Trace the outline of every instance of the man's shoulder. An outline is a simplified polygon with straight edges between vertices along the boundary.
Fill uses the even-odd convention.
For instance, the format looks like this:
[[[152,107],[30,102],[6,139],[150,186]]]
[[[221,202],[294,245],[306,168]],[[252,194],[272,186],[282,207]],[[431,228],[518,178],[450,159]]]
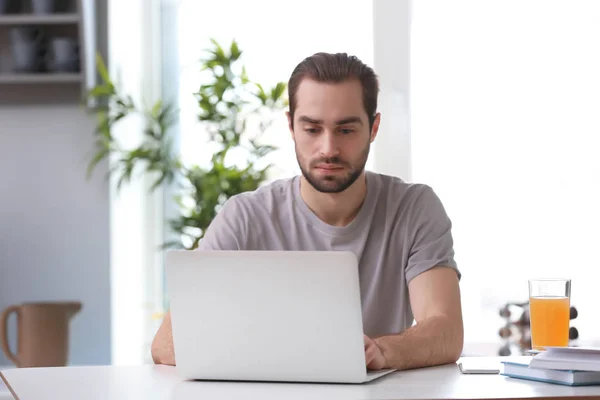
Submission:
[[[395,203],[417,202],[420,196],[421,196],[426,192],[432,192],[433,190],[428,184],[420,183],[408,182],[399,177],[373,172],[369,172],[369,176],[377,181],[377,185],[380,193],[380,197],[390,200]]]
[[[254,211],[258,209],[263,209],[272,210],[272,208],[291,200],[293,186],[296,176],[289,178],[281,178],[265,183],[257,189],[240,193],[233,196],[228,200],[230,206],[234,205],[236,208],[248,211]]]
[[[433,187],[425,183],[413,182],[408,182],[398,177],[381,174],[376,174],[377,186],[379,187],[378,194],[375,206],[377,218],[381,218],[385,220],[392,218],[399,220],[420,222],[432,218],[437,218],[445,213],[444,207]]]

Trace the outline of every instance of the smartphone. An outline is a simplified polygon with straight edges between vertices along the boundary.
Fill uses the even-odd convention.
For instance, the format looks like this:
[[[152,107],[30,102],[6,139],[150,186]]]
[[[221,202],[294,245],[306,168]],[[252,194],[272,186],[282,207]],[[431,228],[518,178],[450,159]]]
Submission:
[[[542,353],[542,351],[533,349],[529,350],[527,350],[524,352],[528,355],[534,356],[538,354]]]
[[[474,360],[466,362],[462,361],[457,364],[462,374],[499,374],[500,370],[498,366],[487,363],[487,364],[479,362]]]

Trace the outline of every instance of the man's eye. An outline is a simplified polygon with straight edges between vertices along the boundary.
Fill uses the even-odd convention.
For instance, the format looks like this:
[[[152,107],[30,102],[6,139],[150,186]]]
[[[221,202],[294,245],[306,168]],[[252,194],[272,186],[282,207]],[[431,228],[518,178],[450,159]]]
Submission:
[[[309,133],[313,134],[317,133],[317,129],[315,128],[305,128],[305,131]]]
[[[346,128],[344,129],[339,130],[344,134],[350,134],[355,130]]]

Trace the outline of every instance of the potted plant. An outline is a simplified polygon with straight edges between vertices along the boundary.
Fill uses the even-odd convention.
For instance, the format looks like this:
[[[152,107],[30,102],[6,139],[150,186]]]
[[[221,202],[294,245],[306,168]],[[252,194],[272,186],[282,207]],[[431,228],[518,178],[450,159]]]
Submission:
[[[179,212],[177,217],[168,221],[170,228],[181,240],[164,244],[165,247],[195,249],[207,228],[225,201],[236,194],[257,189],[266,179],[271,164],[260,166],[266,155],[275,150],[273,146],[261,142],[261,136],[271,124],[273,112],[281,111],[287,106],[286,85],[283,81],[266,91],[262,85],[250,80],[241,61],[242,53],[235,39],[226,49],[214,40],[201,61],[200,73],[207,73],[207,79],[194,94],[199,107],[198,118],[209,134],[210,144],[217,147],[207,168],[196,165],[184,165],[173,147],[172,126],[176,121],[177,111],[170,105],[158,100],[150,109],[143,109],[133,101],[131,97],[119,90],[118,86],[110,76],[101,57],[96,58],[101,82],[90,91],[89,96],[97,104],[105,104],[98,108],[98,122],[96,127],[94,153],[88,167],[88,177],[99,162],[111,155],[117,160],[108,173],[117,175],[117,188],[130,181],[136,173],[149,174],[152,178],[152,190],[167,184],[175,184],[179,189],[175,199]],[[139,146],[132,149],[124,148],[112,134],[114,126],[134,114],[142,116],[144,122],[143,141]],[[230,163],[229,156],[233,151],[245,154],[243,166]],[[258,120],[257,127],[247,122],[251,120]]]

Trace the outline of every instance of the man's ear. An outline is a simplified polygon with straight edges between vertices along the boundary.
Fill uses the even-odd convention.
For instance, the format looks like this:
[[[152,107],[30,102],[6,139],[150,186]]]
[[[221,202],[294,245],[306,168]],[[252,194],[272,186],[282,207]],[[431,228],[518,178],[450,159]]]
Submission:
[[[375,117],[371,131],[370,140],[371,144],[374,141],[377,135],[379,128],[381,118],[381,114],[379,113],[377,113]]]
[[[291,114],[288,110],[286,113],[286,116],[288,120],[288,127],[292,136],[293,140],[294,138],[293,122]]]

